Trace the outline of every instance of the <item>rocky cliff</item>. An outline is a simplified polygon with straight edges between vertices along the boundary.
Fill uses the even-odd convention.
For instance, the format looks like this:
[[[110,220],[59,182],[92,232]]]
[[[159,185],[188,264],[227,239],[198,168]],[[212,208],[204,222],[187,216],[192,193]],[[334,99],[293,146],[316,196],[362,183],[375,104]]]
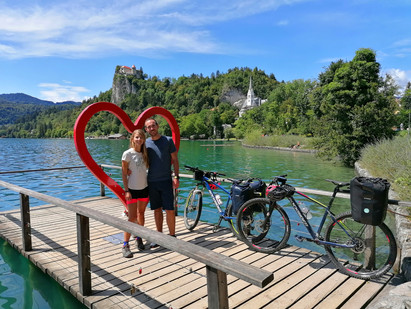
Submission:
[[[143,74],[142,69],[136,70],[134,64],[132,69],[128,67],[122,66],[117,66],[115,72],[113,79],[112,90],[111,102],[117,104],[124,100],[127,94],[136,94],[138,90],[137,81],[138,79],[142,79]]]

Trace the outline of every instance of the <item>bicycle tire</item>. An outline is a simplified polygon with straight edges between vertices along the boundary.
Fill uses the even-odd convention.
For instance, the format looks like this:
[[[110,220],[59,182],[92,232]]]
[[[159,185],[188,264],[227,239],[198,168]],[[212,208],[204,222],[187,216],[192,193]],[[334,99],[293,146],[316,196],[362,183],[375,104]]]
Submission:
[[[184,221],[185,225],[188,230],[192,230],[195,228],[199,221],[201,215],[202,207],[202,192],[196,188],[195,188],[190,191],[188,196],[186,200],[184,211]]]
[[[334,265],[343,273],[355,278],[368,280],[381,277],[391,269],[396,259],[397,253],[397,247],[395,239],[391,231],[386,224],[383,223],[377,226],[372,226],[357,222],[353,220],[351,212],[347,212],[336,216],[336,221],[343,225],[344,230],[339,224],[332,222],[327,226],[325,237],[326,241],[343,244],[352,244],[352,237],[355,239],[357,246],[354,248],[346,248],[328,245],[324,246],[327,253]],[[367,242],[365,234],[366,227],[375,228],[375,262],[370,264],[367,260],[367,252],[369,253],[371,249],[369,239]],[[346,231],[352,236],[348,236]]]
[[[290,236],[291,231],[291,227],[288,215],[280,205],[265,198],[254,198],[244,203],[237,212],[237,229],[240,239],[251,249],[258,252],[268,253],[272,253],[285,247]],[[270,203],[274,203],[272,212],[266,221],[270,207]]]
[[[230,220],[232,219],[228,220],[227,221],[227,222],[231,231],[235,237],[237,237],[239,240],[240,238],[237,227],[236,220]],[[233,213],[233,209],[232,204],[231,202],[227,208],[227,216],[230,217],[236,217]]]

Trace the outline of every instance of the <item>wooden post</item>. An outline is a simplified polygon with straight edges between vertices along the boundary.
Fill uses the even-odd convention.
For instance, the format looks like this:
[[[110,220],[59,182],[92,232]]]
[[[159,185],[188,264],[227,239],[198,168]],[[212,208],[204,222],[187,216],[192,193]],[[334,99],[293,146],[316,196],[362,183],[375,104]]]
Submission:
[[[376,245],[375,232],[376,228],[375,226],[367,225],[365,229],[365,246],[366,246],[364,254],[365,254],[364,264],[364,268],[372,270],[373,269],[375,269],[376,254],[375,253]]]
[[[79,287],[80,293],[84,296],[91,295],[91,278],[90,245],[89,220],[89,218],[78,214],[76,215],[77,221],[77,233],[78,255],[78,260],[79,282]]]
[[[106,195],[105,192],[105,187],[103,183],[100,183],[100,196],[105,196]]]
[[[206,268],[207,279],[208,301],[208,308],[213,309],[228,309],[228,297],[227,280],[227,276],[225,272],[218,270],[207,265]]]
[[[21,216],[22,232],[22,236],[23,250],[26,251],[31,251],[32,249],[31,229],[30,214],[29,196],[24,194],[20,193],[20,208]]]
[[[100,196],[106,196],[105,191],[105,186],[101,181],[100,183]],[[100,166],[103,171],[104,169],[104,168],[101,164]]]

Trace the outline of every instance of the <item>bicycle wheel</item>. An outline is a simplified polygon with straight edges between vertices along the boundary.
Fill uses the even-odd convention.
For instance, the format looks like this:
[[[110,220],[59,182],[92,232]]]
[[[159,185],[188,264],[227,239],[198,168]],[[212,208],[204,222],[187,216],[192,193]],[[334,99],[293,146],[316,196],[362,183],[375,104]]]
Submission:
[[[324,246],[327,253],[331,260],[340,271],[345,274],[360,279],[371,279],[381,277],[391,269],[395,261],[397,253],[397,247],[395,239],[389,228],[383,223],[378,226],[367,225],[354,221],[350,212],[346,212],[336,217],[337,223],[331,222],[327,228],[325,237],[326,241],[341,244],[351,245],[355,242],[355,247],[351,248],[346,248],[328,245]],[[374,232],[375,238],[370,237]]]
[[[190,192],[187,198],[184,210],[184,222],[187,229],[190,230],[194,229],[196,225],[197,225],[201,215],[202,207],[202,192],[196,188],[195,188],[190,191]]]
[[[285,247],[289,238],[291,230],[288,216],[281,206],[274,202],[271,205],[273,209],[271,214],[269,214],[270,204],[270,200],[265,198],[255,198],[248,201],[241,206],[237,215],[237,230],[241,240],[251,249],[259,252],[268,253],[272,253]]]

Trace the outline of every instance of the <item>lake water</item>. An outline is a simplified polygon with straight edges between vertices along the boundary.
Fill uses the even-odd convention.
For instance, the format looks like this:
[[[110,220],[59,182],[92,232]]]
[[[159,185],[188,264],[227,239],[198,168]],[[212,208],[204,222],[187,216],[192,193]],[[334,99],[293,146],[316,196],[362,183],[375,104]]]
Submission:
[[[221,172],[232,178],[258,177],[267,181],[278,175],[288,174],[289,183],[297,187],[301,187],[331,191],[334,185],[323,180],[327,178],[344,181],[349,181],[354,175],[354,170],[337,164],[323,161],[308,153],[269,150],[242,147],[239,142],[229,141],[181,141],[179,154],[180,170],[181,174],[190,174],[182,166],[187,165],[195,166],[208,171]],[[52,279],[34,266],[7,244],[4,240],[0,239],[0,305],[5,308],[85,308],[75,298]],[[47,168],[57,168],[83,165],[76,151],[73,140],[63,139],[0,139],[0,171],[16,171]],[[0,174],[1,180],[66,200],[73,200],[100,195],[99,183],[86,168],[67,170]],[[128,140],[87,140],[87,147],[97,163],[121,166],[121,153],[128,148]],[[0,211],[19,209],[19,195],[0,186]],[[181,190],[180,195],[183,199],[191,187],[196,183],[191,179],[181,179]],[[202,213],[202,220],[213,222],[218,219],[215,210]],[[112,169],[106,171],[121,184],[120,170]],[[316,216],[321,210],[306,202],[314,216],[312,222],[316,223]],[[347,211],[349,202],[337,200],[337,206]],[[30,198],[30,206],[36,206],[44,204],[43,202]],[[302,227],[295,222],[292,235]],[[313,249],[309,243],[298,243],[297,245]],[[326,202],[328,198],[316,196],[319,201]],[[180,201],[179,214],[183,211],[183,201]],[[298,220],[289,210],[290,219]],[[110,191],[106,190],[108,196],[115,196]],[[315,247],[315,251],[321,251],[321,247]],[[290,244],[295,240],[291,236]]]

